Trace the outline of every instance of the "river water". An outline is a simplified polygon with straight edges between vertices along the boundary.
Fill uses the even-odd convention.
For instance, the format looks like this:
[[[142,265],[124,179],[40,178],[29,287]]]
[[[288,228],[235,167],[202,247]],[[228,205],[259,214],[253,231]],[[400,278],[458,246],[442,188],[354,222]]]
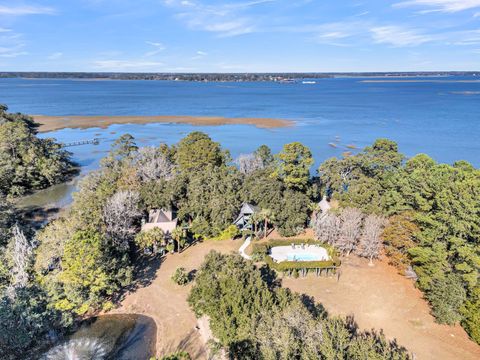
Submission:
[[[480,77],[401,78],[398,82],[359,78],[318,79],[315,84],[285,84],[269,82],[217,83],[155,81],[108,81],[49,79],[0,79],[0,103],[6,103],[11,111],[32,114],[57,115],[176,115],[279,118],[293,120],[296,124],[293,128],[261,129],[249,125],[197,126],[182,124],[111,125],[108,129],[65,129],[41,135],[67,142],[97,137],[101,139],[101,144],[71,147],[74,159],[81,164],[83,174],[98,167],[99,161],[106,153],[115,139],[122,134],[131,133],[140,145],[156,145],[162,142],[173,144],[193,130],[204,131],[230,151],[233,156],[253,151],[261,144],[268,144],[277,153],[286,142],[299,141],[310,147],[316,161],[313,172],[323,160],[352,150],[347,145],[363,148],[379,137],[386,137],[397,141],[401,152],[410,157],[418,153],[427,153],[437,161],[449,163],[462,159],[480,167]],[[56,201],[48,192],[37,195],[36,201],[68,203],[73,186],[55,190]],[[333,142],[339,143],[337,147],[329,146]]]

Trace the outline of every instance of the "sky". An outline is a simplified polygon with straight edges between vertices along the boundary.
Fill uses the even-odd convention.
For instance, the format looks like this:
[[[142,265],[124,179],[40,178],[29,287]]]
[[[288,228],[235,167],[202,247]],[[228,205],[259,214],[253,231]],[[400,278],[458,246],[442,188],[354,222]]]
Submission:
[[[480,71],[480,0],[262,0],[39,0],[0,0],[0,71],[187,72],[326,72],[379,71]]]

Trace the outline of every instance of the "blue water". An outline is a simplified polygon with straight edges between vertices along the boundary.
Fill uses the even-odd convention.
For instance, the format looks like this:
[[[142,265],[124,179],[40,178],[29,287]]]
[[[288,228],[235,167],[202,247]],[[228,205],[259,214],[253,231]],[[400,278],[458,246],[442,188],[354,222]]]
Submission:
[[[318,256],[317,256],[313,254],[288,254],[287,256],[287,260],[290,261],[315,261],[319,260]]]
[[[101,137],[103,142],[98,146],[89,145],[72,148],[75,159],[88,169],[95,168],[115,138],[127,131],[135,136],[140,144],[174,143],[193,129],[205,131],[231,151],[233,156],[252,151],[264,142],[277,152],[285,142],[300,141],[311,148],[317,164],[332,156],[340,156],[348,144],[353,144],[360,148],[369,145],[378,137],[387,137],[399,142],[400,151],[409,156],[422,152],[430,154],[437,161],[451,163],[462,158],[480,167],[480,77],[447,77],[419,83],[366,83],[358,78],[318,79],[316,84],[244,83],[215,83],[148,81],[89,81],[46,79],[0,79],[0,103],[6,103],[11,111],[47,115],[213,115],[229,117],[261,117],[291,119],[297,124],[294,128],[262,129],[245,125],[235,125],[208,127],[172,124],[114,125],[105,130],[96,128],[83,130],[67,129],[46,134],[63,141]],[[340,139],[339,148],[333,148],[327,144],[333,142],[338,135]],[[472,82],[457,82],[465,79]]]

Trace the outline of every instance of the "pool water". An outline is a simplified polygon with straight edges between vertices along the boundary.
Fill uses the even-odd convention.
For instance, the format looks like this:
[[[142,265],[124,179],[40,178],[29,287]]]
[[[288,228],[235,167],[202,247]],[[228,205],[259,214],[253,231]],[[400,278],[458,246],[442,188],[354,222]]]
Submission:
[[[318,256],[319,255],[304,253],[297,254],[299,253],[295,254],[288,254],[287,256],[287,260],[290,261],[318,261],[320,260]]]

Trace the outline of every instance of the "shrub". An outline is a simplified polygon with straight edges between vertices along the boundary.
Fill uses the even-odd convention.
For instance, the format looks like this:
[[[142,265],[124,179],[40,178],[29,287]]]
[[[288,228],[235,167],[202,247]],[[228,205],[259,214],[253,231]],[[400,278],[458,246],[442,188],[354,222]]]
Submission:
[[[175,247],[174,243],[168,243],[166,246],[166,250],[171,253],[173,253],[175,251]]]
[[[165,235],[163,231],[159,228],[154,228],[147,231],[143,231],[139,233],[135,236],[135,242],[139,248],[143,250],[150,249],[150,250],[155,246],[162,244],[165,240]]]
[[[184,286],[184,285],[188,284],[190,280],[189,277],[188,273],[187,273],[185,268],[181,267],[179,268],[177,268],[171,278],[173,282],[174,282],[178,285]]]
[[[211,239],[214,240],[227,240],[232,239],[239,235],[239,230],[237,227],[237,226],[232,224],[225,229],[217,236]]]

